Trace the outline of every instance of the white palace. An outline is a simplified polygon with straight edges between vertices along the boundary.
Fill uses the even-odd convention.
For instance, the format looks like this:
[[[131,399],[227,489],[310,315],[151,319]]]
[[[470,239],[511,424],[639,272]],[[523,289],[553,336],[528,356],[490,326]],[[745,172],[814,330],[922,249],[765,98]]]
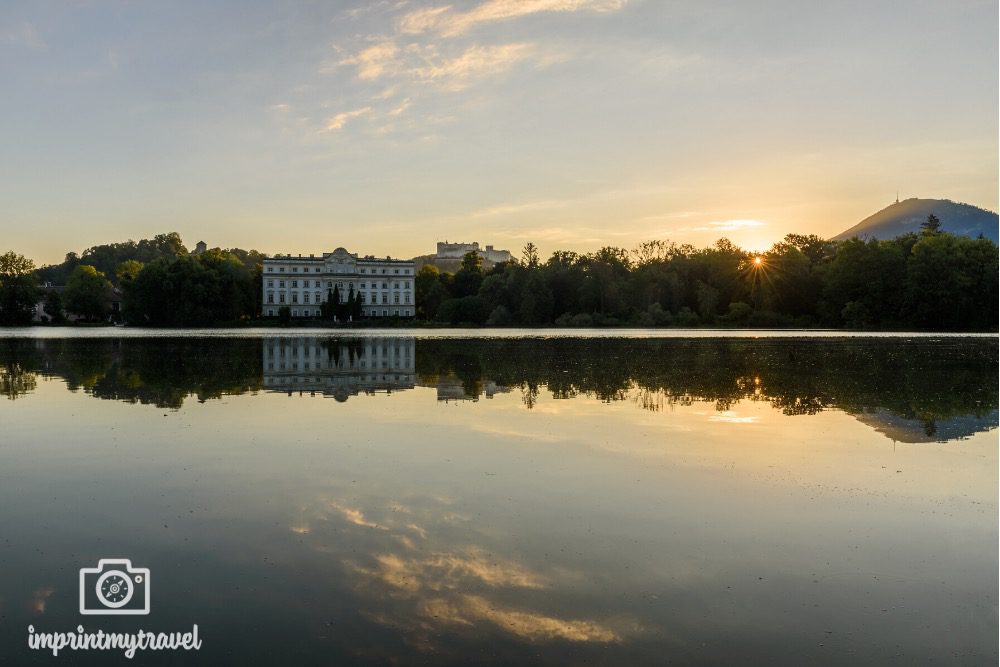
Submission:
[[[342,303],[346,303],[352,290],[361,303],[362,314],[366,317],[413,317],[415,313],[414,286],[415,266],[413,261],[369,256],[361,257],[342,248],[338,248],[332,252],[318,256],[277,255],[263,259],[263,298],[262,311],[265,316],[276,316],[281,307],[288,306],[292,317],[318,317],[321,313],[321,306],[336,287]]]

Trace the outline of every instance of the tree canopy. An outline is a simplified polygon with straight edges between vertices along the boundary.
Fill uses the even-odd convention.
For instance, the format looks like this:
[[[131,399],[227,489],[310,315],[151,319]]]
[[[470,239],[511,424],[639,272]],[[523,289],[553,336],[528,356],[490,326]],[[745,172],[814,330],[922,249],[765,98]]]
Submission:
[[[909,234],[887,241],[851,239],[834,243],[814,235],[790,234],[766,252],[756,253],[740,248],[726,238],[702,249],[665,241],[649,241],[632,250],[610,246],[585,254],[558,250],[542,263],[533,244],[524,247],[523,260],[498,264],[486,272],[472,255],[464,257],[462,267],[454,276],[426,266],[416,275],[417,316],[457,324],[599,326],[627,325],[732,326],[811,326],[887,329],[995,330],[997,319],[997,246],[987,239],[972,239],[945,233],[930,219],[922,235]]]

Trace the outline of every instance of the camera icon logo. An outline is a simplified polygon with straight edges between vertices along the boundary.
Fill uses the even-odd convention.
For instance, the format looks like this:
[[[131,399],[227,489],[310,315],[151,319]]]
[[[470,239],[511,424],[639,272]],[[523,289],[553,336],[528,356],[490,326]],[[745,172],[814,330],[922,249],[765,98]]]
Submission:
[[[133,568],[130,560],[119,558],[99,559],[98,567],[92,568],[81,568],[79,573],[80,591],[80,615],[148,615],[150,611],[149,568]]]

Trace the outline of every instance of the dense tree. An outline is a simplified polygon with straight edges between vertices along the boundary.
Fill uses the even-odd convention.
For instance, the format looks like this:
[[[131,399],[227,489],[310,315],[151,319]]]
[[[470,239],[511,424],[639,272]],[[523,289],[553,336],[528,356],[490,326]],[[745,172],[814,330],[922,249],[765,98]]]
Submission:
[[[44,292],[43,302],[45,311],[48,315],[52,323],[63,323],[65,319],[63,300],[59,292],[54,289],[49,289]]]
[[[724,239],[705,249],[659,241],[645,242],[631,252],[610,246],[587,255],[557,250],[544,264],[534,259],[534,249],[526,247],[522,262],[501,263],[484,272],[474,255],[467,256],[462,269],[454,276],[426,266],[417,276],[417,316],[451,323],[487,321],[490,325],[533,325],[600,326],[629,323],[645,326],[689,326],[717,324],[727,326],[821,326],[862,328],[987,329],[996,327],[997,249],[991,241],[960,238],[941,232],[919,236],[911,233],[889,241],[853,239],[836,243],[813,235],[790,234],[766,252],[751,253]],[[471,287],[478,281],[477,301],[467,301]]]
[[[441,282],[441,275],[437,267],[427,263],[417,272],[414,282],[414,294],[416,305],[417,316],[429,320],[435,319],[440,304],[449,297],[447,289]]]
[[[88,321],[99,321],[108,315],[112,286],[104,274],[92,266],[84,264],[76,267],[69,277],[63,297],[64,307],[68,312],[75,314]]]
[[[194,256],[161,257],[145,265],[125,292],[125,317],[132,323],[159,326],[179,326],[202,325],[233,321],[252,316],[257,310],[252,274],[238,257],[216,248]]]
[[[124,262],[131,260],[147,263],[159,258],[171,258],[188,254],[177,232],[156,235],[151,239],[143,239],[139,241],[130,240],[123,242],[99,245],[86,249],[80,257],[73,253],[68,253],[63,263],[45,267],[38,271],[42,280],[57,285],[66,285],[70,275],[77,266],[83,264],[90,265],[107,276],[117,279],[117,268]]]
[[[930,214],[925,222],[920,225],[922,235],[927,236],[931,236],[940,233],[941,229],[941,224],[939,219],[934,214]]]
[[[29,259],[12,251],[0,255],[0,325],[21,325],[30,323],[38,297],[37,280],[34,263]]]
[[[913,247],[911,258],[907,265],[905,302],[909,310],[912,321],[920,328],[944,330],[956,330],[970,327],[980,329],[997,325],[997,273],[998,267],[996,246],[984,239],[973,239],[940,233],[923,235]]]
[[[525,267],[532,269],[537,268],[539,264],[539,258],[537,248],[533,243],[529,242],[524,247],[522,253],[522,257]]]
[[[452,290],[453,296],[460,298],[463,297],[476,295],[483,281],[482,258],[477,252],[471,251],[463,256],[461,268],[454,276],[454,284]]]
[[[122,262],[115,268],[115,276],[120,284],[128,284],[135,280],[139,273],[143,267],[143,263],[137,260],[131,259]]]

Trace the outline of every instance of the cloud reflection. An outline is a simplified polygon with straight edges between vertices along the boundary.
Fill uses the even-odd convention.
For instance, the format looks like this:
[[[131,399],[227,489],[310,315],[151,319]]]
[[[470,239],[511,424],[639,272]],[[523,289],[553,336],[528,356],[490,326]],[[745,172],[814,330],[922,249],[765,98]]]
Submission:
[[[536,608],[560,592],[579,585],[581,575],[561,569],[547,573],[516,559],[499,554],[478,543],[487,541],[470,518],[453,511],[439,498],[406,503],[394,500],[371,509],[358,503],[326,499],[305,510],[313,518],[291,522],[291,531],[317,541],[317,548],[324,550],[323,533],[351,530],[350,526],[380,529],[366,534],[370,547],[345,557],[341,562],[359,596],[362,616],[381,625],[403,631],[413,645],[425,650],[434,650],[442,632],[481,632],[488,627],[532,643],[560,640],[576,642],[618,642],[640,630],[637,622],[619,617],[613,620],[558,616]],[[529,595],[530,591],[544,592],[544,597]],[[367,600],[373,608],[365,609]]]

